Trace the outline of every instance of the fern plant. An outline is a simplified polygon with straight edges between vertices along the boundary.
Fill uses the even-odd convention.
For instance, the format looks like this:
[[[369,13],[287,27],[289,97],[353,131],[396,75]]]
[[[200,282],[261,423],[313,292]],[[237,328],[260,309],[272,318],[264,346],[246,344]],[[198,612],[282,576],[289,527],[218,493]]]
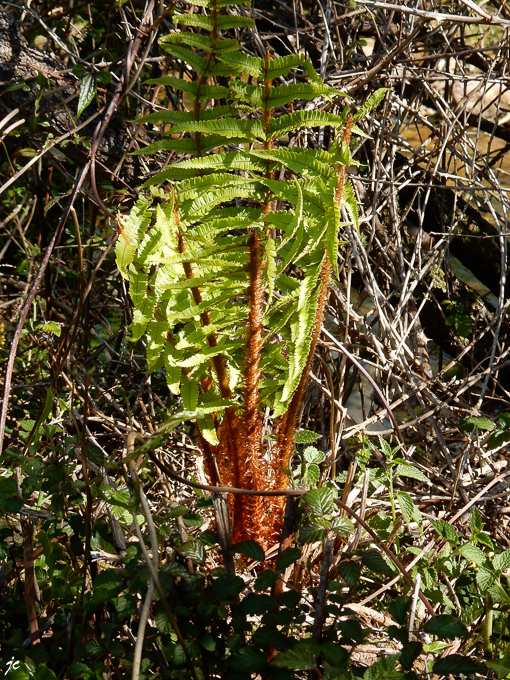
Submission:
[[[358,213],[353,187],[346,176],[346,167],[353,163],[349,146],[354,124],[383,98],[384,90],[377,91],[354,117],[347,106],[339,116],[313,108],[297,110],[300,102],[345,95],[323,83],[308,60],[301,53],[278,58],[257,58],[243,53],[237,40],[220,36],[222,31],[252,27],[253,23],[224,0],[196,0],[190,13],[174,12],[173,23],[190,29],[171,33],[160,40],[161,47],[183,65],[183,77],[169,76],[148,81],[181,93],[180,110],[158,111],[139,120],[169,127],[162,139],[139,151],[145,154],[171,150],[187,156],[145,182],[150,188],[126,217],[119,217],[120,233],[116,249],[120,273],[128,280],[134,308],[131,339],[147,338],[147,361],[152,371],[165,366],[169,390],[182,398],[182,407],[196,423],[196,432],[211,483],[255,490],[285,490],[299,412],[322,323],[330,277],[336,274],[342,209],[357,229]],[[264,544],[276,538],[281,525],[282,497],[236,496],[231,501],[235,541],[255,537]],[[328,125],[338,130],[330,151],[300,147],[300,129]],[[283,80],[299,70],[301,81],[293,84]]]

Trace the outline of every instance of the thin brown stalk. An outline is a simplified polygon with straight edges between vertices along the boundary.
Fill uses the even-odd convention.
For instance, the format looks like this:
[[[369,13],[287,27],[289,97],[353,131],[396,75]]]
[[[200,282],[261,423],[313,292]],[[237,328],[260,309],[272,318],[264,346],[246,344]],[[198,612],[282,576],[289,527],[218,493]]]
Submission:
[[[40,642],[38,628],[39,630],[36,607],[36,597],[35,574],[33,552],[33,524],[30,517],[23,517],[23,523],[24,560],[25,574],[25,596],[27,615],[32,644],[36,644]]]

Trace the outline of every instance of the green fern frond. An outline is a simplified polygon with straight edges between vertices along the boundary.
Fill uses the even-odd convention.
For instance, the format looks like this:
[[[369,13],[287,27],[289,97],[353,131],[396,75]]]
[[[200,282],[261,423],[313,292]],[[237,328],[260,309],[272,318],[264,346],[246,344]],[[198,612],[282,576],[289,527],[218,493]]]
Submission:
[[[260,182],[264,184],[280,199],[295,205],[298,201],[299,191],[295,183],[300,183],[305,209],[311,213],[314,218],[319,219],[323,218],[324,212],[324,207],[322,199],[318,191],[311,191],[315,188],[313,183],[306,183],[301,180],[297,179],[292,183],[286,182],[280,182],[276,180],[261,178]]]
[[[303,209],[304,202],[302,189],[296,181],[297,196],[295,212],[294,216],[287,229],[284,231],[285,236],[282,240],[278,249],[280,257],[283,259],[282,270],[292,261],[295,255],[300,250],[304,232]],[[292,245],[287,249],[287,253],[282,252],[288,243]]]
[[[340,116],[321,111],[313,110],[305,111],[301,110],[293,113],[283,115],[272,119],[270,127],[270,133],[274,136],[282,136],[304,127],[315,127],[322,126],[341,127],[344,123],[344,119]]]
[[[131,335],[128,339],[133,342],[139,340],[144,334],[150,320],[152,319],[154,311],[154,298],[145,297],[139,305],[134,309],[133,316],[133,320],[130,328],[131,332]]]
[[[173,14],[173,22],[184,26],[200,28],[212,32],[214,27],[212,16],[207,16],[200,14]],[[217,30],[221,31],[236,28],[240,29],[245,28],[253,28],[255,24],[253,20],[247,17],[228,15],[217,17]]]
[[[195,69],[199,76],[218,77],[232,76],[236,74],[236,70],[232,67],[222,63],[217,63],[213,60],[201,56],[189,49],[176,45],[172,45],[167,43],[164,50],[177,59],[187,64]]]
[[[189,289],[196,287],[200,287],[206,290],[208,285],[213,286],[226,285],[233,288],[238,286],[247,285],[246,274],[244,277],[236,276],[242,269],[232,271],[229,268],[227,277],[223,271],[219,272],[215,271],[203,276],[197,276],[190,279],[181,279],[166,286],[165,290],[170,291],[177,291]]]
[[[262,120],[241,120],[230,118],[229,119],[217,120],[202,122],[203,121],[182,123],[178,125],[170,131],[173,134],[185,132],[194,133],[198,132],[211,134],[220,135],[228,139],[233,138],[245,138],[249,140],[265,140],[264,126]]]
[[[254,171],[266,172],[267,168],[265,163],[254,159],[251,152],[237,151],[229,152],[217,153],[213,155],[199,158],[182,161],[173,165],[172,168],[195,169],[214,169]]]
[[[156,124],[161,123],[170,123],[175,124],[189,120],[194,120],[194,114],[190,112],[175,110],[159,110],[141,117],[130,122],[133,123],[152,123]],[[225,107],[228,111],[230,107]]]
[[[164,366],[169,391],[182,396],[182,419],[195,420],[203,438],[198,439],[218,447],[219,459],[232,462],[237,454],[224,434],[228,422],[240,438],[254,423],[254,409],[245,409],[244,398],[258,390],[259,409],[273,408],[273,418],[285,414],[308,375],[320,300],[322,305],[326,291],[323,273],[337,270],[341,210],[338,204],[339,167],[356,163],[340,131],[330,150],[289,148],[285,136],[305,128],[329,126],[341,131],[349,114],[349,106],[339,116],[320,110],[320,104],[307,111],[300,109],[303,102],[345,95],[324,83],[303,54],[261,59],[241,52],[238,41],[221,37],[222,30],[253,26],[252,19],[223,11],[229,0],[190,0],[189,4],[204,8],[198,12],[179,11],[172,16],[175,24],[193,29],[188,32],[176,31],[160,40],[160,47],[185,67],[186,78],[172,76],[150,79],[147,83],[183,93],[181,111],[155,111],[138,120],[159,126],[161,137],[135,154],[175,152],[176,162],[145,182],[150,187],[169,181],[167,188],[150,188],[158,204],[153,208],[150,200],[135,207],[122,229],[117,246],[119,269],[129,280],[133,308],[132,341],[146,333],[148,365],[152,371]],[[356,197],[351,183],[346,179],[341,201],[355,227],[359,229]],[[377,105],[385,94],[380,89],[357,112],[356,121]],[[261,380],[251,370],[250,361],[264,372]],[[293,69],[297,69],[297,81],[284,82]],[[265,468],[255,457],[244,464]],[[228,483],[245,484],[232,474]],[[247,83],[239,74],[246,74],[254,79]],[[215,76],[226,77],[217,86]],[[277,460],[269,463],[276,470]]]
[[[198,405],[199,389],[199,385],[197,381],[189,377],[184,372],[181,382],[181,398],[184,409],[188,411],[196,411]]]
[[[168,86],[185,93],[193,98],[197,98],[197,94],[199,86],[199,82],[191,82],[179,77],[169,76],[155,78],[145,81],[145,84],[151,84],[155,85]],[[228,95],[228,88],[220,86],[212,86],[200,85],[200,94],[199,98],[200,102],[211,99],[225,99]],[[188,15],[191,16],[198,16],[196,15]]]
[[[242,4],[248,6],[251,4],[251,0],[190,0],[184,0],[190,4],[196,6],[204,7],[210,9],[219,9],[225,7],[229,5],[237,5]]]
[[[353,122],[357,122],[363,118],[375,108],[377,107],[384,98],[389,88],[379,88],[368,98],[360,108],[353,118]]]
[[[127,280],[128,276],[127,267],[133,260],[143,233],[148,227],[150,223],[150,207],[152,203],[152,199],[139,199],[134,207],[131,211],[124,223],[115,248],[118,268],[122,276]]]
[[[129,290],[131,298],[135,307],[139,307],[146,295],[148,283],[148,274],[144,269],[131,265],[129,268],[129,282],[130,286]]]
[[[179,24],[184,26],[200,28],[209,32],[212,32],[214,27],[212,16],[209,16],[201,14],[184,14],[174,13],[172,16],[172,20],[174,24]]]
[[[359,227],[358,208],[353,186],[350,180],[346,180],[343,193],[342,200],[342,205],[344,205],[356,229],[359,234]]]
[[[335,196],[336,188],[336,183],[333,179],[330,186],[331,191],[330,198],[326,205],[327,230],[326,233],[326,248],[329,260],[332,265],[335,276],[338,277],[338,253],[339,243],[338,232],[340,225],[340,210]]]
[[[161,318],[153,317],[147,326],[146,332],[147,340],[147,360],[149,367],[152,367],[160,357],[164,349],[166,341],[166,336],[169,329],[169,326],[166,318]]]
[[[352,134],[367,139],[372,139],[372,137],[359,128],[357,125],[353,125],[351,130]]]
[[[315,70],[310,60],[306,59],[303,63],[303,72],[305,76],[309,81],[313,83],[320,84],[322,80],[318,73]],[[347,96],[349,95],[344,95]]]
[[[266,76],[267,80],[270,81],[282,76],[287,76],[292,69],[299,68],[306,60],[305,54],[300,53],[298,54],[292,54],[276,58],[270,58],[268,61],[268,70]]]
[[[262,209],[255,207],[249,207],[244,205],[240,207],[233,207],[233,206],[221,208],[216,210],[213,215],[205,216],[201,218],[200,222],[207,223],[219,219],[226,219],[231,217],[233,218],[237,216],[242,220],[251,218],[256,222],[262,213]]]
[[[230,15],[227,15],[218,17],[218,30],[221,31],[234,29],[251,28],[255,28],[255,23],[253,19],[247,17]]]
[[[237,325],[246,321],[246,309],[233,308],[220,316],[212,323],[206,326],[202,326],[198,328],[194,328],[187,334],[183,334],[177,345],[177,349],[183,349],[191,347],[203,347],[205,340],[212,334],[218,335],[227,334],[230,338],[233,334],[232,328]]]
[[[234,229],[239,230],[245,230],[251,228],[259,228],[262,224],[249,219],[244,220],[236,219],[231,219],[227,220],[218,220],[189,230],[187,234],[187,241],[191,243],[197,243],[208,244],[213,243],[216,238],[224,233]]]
[[[335,172],[333,167],[327,165],[319,160],[319,154],[315,153],[315,149],[290,149],[282,147],[270,151],[254,150],[249,153],[256,157],[270,160],[289,168],[296,173],[307,175],[314,177],[318,175],[322,177],[326,180],[333,176]],[[325,153],[326,160],[329,161],[329,156]]]
[[[203,195],[204,193],[213,189],[219,190],[234,185],[244,185],[247,187],[259,180],[256,178],[247,178],[236,175],[225,173],[217,173],[201,177],[194,177],[189,179],[174,183],[173,188],[177,195],[177,200],[180,205],[184,205],[184,201],[191,200]]]
[[[206,349],[199,353],[194,352],[192,355],[180,361],[180,365],[185,368],[191,368],[208,362],[214,357],[219,355],[228,357],[231,353],[233,351],[245,345],[245,339],[240,340],[222,342],[214,347]]]
[[[247,235],[242,237],[232,238],[227,241],[220,242],[208,247],[195,249],[191,247],[189,243],[186,251],[182,253],[171,254],[165,253],[161,255],[155,254],[148,259],[148,262],[155,264],[163,264],[166,266],[188,263],[197,263],[206,262],[208,258],[219,258],[227,253],[243,253],[247,248]],[[242,267],[247,261],[247,256],[243,259],[238,261]]]
[[[218,58],[224,63],[245,73],[249,73],[251,76],[262,79],[264,71],[264,60],[260,58],[251,56],[240,52],[232,52],[226,53],[222,51],[222,52],[218,54]]]
[[[189,301],[183,302],[176,306],[167,309],[167,316],[168,322],[174,324],[183,322],[201,314],[203,312],[208,310],[210,306],[218,305],[227,301],[231,298],[246,293],[246,287],[237,287],[230,289],[223,289],[221,292],[197,305],[190,304]]]
[[[275,242],[273,238],[268,237],[265,242],[265,268],[267,279],[267,291],[268,305],[272,298],[274,290],[277,270],[276,261],[276,255],[277,255]]]
[[[191,178],[196,177],[196,170],[177,167],[175,165],[171,165],[166,170],[155,175],[148,181],[147,186],[153,187],[156,184],[160,184],[164,182],[172,180],[175,181],[180,181]],[[202,173],[206,175],[212,174],[213,170],[207,170]]]
[[[192,216],[196,220],[212,211],[215,208],[223,203],[240,198],[250,199],[262,203],[264,199],[264,193],[256,188],[259,185],[246,186],[246,183],[241,186],[223,189],[219,191],[212,191],[205,195],[199,197],[193,201],[182,206],[182,215],[185,219]]]
[[[171,45],[175,43],[183,43],[204,51],[210,52],[214,51],[222,54],[225,52],[239,50],[240,46],[237,40],[233,39],[223,39],[219,42],[214,40],[211,36],[206,36],[202,34],[186,32],[177,31],[160,38],[158,42],[162,49],[167,50],[167,45]]]
[[[236,81],[231,84],[231,89],[235,94],[236,98],[241,101],[247,102],[250,106],[266,110],[281,107],[297,100],[309,100],[318,98],[321,96],[331,97],[341,95],[339,91],[323,84],[307,83],[300,83],[269,88],[269,99],[266,101],[266,93],[263,87],[250,85],[240,81]]]
[[[157,153],[161,151],[177,151],[181,153],[192,154],[198,153],[196,146],[195,140],[190,138],[178,139],[167,138],[154,143],[144,148],[131,152],[131,155],[148,155]],[[225,144],[224,138],[217,135],[211,135],[206,137],[201,137],[201,149],[204,154],[211,150]],[[141,186],[150,186],[155,183],[154,179],[163,173],[159,173],[153,177]]]

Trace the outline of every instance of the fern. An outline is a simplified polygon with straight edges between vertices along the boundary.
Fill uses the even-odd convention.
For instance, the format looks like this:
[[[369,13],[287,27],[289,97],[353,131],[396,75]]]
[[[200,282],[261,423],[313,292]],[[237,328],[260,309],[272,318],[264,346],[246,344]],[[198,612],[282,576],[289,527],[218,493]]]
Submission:
[[[160,47],[194,74],[192,79],[173,76],[151,79],[146,83],[166,86],[185,96],[176,111],[155,111],[139,120],[159,126],[163,137],[135,153],[179,152],[179,160],[147,181],[154,196],[140,199],[127,218],[121,218],[117,255],[120,272],[129,282],[134,309],[131,336],[134,341],[146,334],[148,364],[152,370],[164,365],[169,391],[181,399],[183,413],[194,418],[210,481],[224,484],[258,490],[284,488],[288,482],[280,468],[288,467],[297,419],[324,314],[329,278],[337,269],[342,209],[358,230],[358,211],[353,187],[346,177],[346,166],[354,164],[349,147],[353,119],[347,106],[340,116],[320,109],[322,100],[346,96],[323,83],[303,54],[263,59],[243,53],[237,41],[220,32],[253,27],[251,18],[222,12],[227,0],[197,0],[198,13],[174,12],[172,22],[189,30],[173,32],[160,40]],[[281,500],[236,496],[232,501],[235,540],[255,537],[265,542],[275,539],[281,526]],[[327,125],[339,131],[330,151],[289,146],[289,135],[297,136],[300,129]],[[274,445],[268,450],[262,436],[262,412],[271,410]],[[374,93],[354,116],[357,122],[382,100],[385,90]],[[275,82],[294,72],[294,83]],[[312,109],[303,110],[304,101],[317,101]],[[166,183],[164,190],[153,187]]]

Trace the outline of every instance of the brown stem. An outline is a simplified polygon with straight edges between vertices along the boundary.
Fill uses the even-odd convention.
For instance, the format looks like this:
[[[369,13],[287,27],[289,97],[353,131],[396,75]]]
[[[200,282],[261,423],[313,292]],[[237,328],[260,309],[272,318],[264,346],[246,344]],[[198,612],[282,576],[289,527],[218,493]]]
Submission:
[[[25,595],[27,614],[32,644],[35,644],[39,642],[38,624],[36,606],[36,598],[35,575],[33,553],[33,526],[31,518],[25,517],[22,522],[23,526],[24,555],[25,577]]]
[[[263,333],[264,289],[262,283],[261,240],[258,231],[253,231],[250,236],[250,309],[248,327],[248,337],[246,349],[245,368],[245,417],[246,439],[246,454],[245,467],[252,467],[251,473],[255,489],[258,488],[258,465],[262,452],[262,419],[259,407],[259,386],[261,374],[260,367]]]
[[[77,180],[67,205],[61,217],[28,293],[24,304],[20,312],[17,327],[10,347],[4,382],[4,386],[1,415],[0,416],[0,453],[2,452],[10,391],[11,387],[12,375],[17,349],[26,317],[31,308],[32,304],[54,248],[63,230],[70,211],[79,192],[89,168],[88,162],[82,170]]]

